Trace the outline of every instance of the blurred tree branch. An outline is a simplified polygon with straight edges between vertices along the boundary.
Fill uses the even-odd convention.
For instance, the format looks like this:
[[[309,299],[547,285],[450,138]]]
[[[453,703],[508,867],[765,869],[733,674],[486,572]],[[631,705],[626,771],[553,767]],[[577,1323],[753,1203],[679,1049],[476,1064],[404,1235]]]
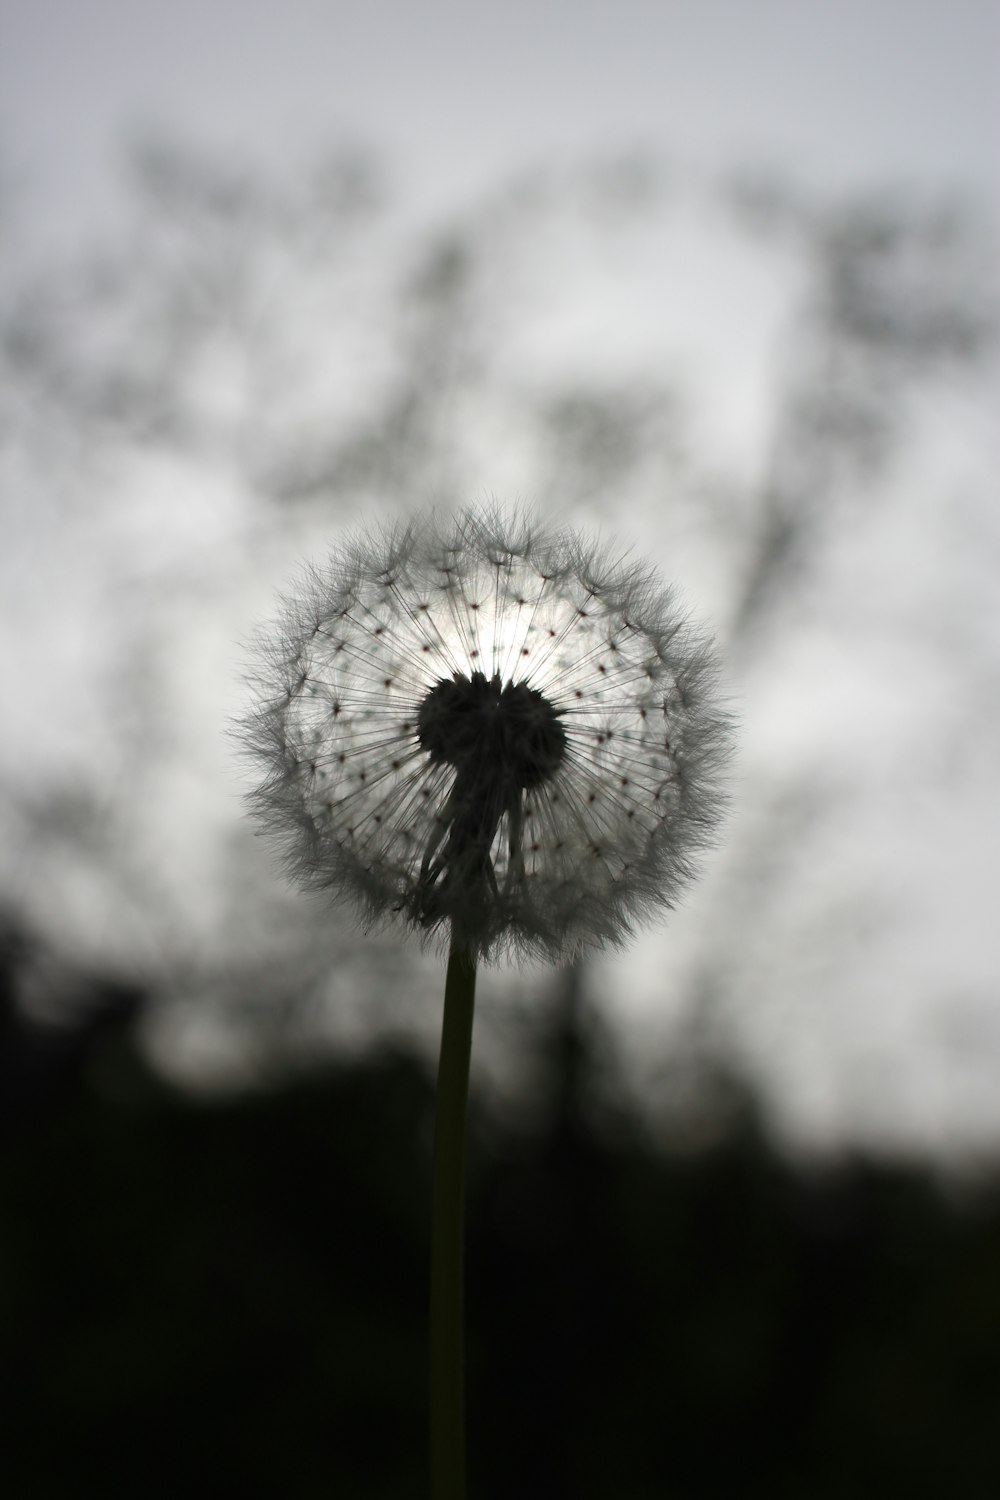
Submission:
[[[46,643],[47,606],[24,584],[30,557],[51,596],[71,578],[62,606],[92,634],[91,694],[116,755],[73,749],[62,766],[26,755],[37,710],[24,713],[1,771],[21,846],[34,852],[2,872],[9,888],[59,926],[43,886],[89,864],[111,914],[125,890],[177,972],[167,989],[212,994],[225,1010],[253,992],[253,1027],[288,1012],[267,997],[294,996],[297,1016],[320,1004],[332,939],[312,909],[294,920],[230,812],[212,812],[201,870],[215,937],[193,943],[150,816],[176,778],[205,783],[204,697],[185,703],[224,597],[243,620],[290,541],[313,539],[369,503],[468,500],[505,476],[509,451],[525,497],[609,520],[660,499],[655,525],[666,548],[697,527],[727,583],[726,646],[741,673],[770,648],[771,630],[797,592],[811,588],[837,529],[874,495],[905,445],[915,397],[939,380],[974,376],[995,348],[989,235],[971,210],[898,192],[819,202],[778,182],[745,180],[716,197],[745,235],[777,246],[795,264],[800,288],[770,395],[769,437],[760,470],[728,478],[721,501],[711,488],[717,460],[692,438],[684,366],[612,357],[596,333],[573,359],[540,361],[535,327],[565,279],[574,321],[633,276],[634,237],[652,225],[653,245],[678,210],[674,181],[657,162],[627,156],[519,181],[432,230],[400,220],[379,162],[355,147],[334,151],[315,169],[278,178],[150,139],[132,153],[130,217],[105,247],[63,264],[10,268],[0,298],[0,439],[13,588],[4,630]],[[743,936],[738,915],[725,911],[726,943],[708,942],[691,984],[692,1006],[712,1034],[714,997],[726,992]],[[781,807],[749,838],[731,859],[740,886],[763,900],[760,873],[795,857]],[[823,790],[794,785],[781,795],[800,810]],[[337,929],[338,964],[349,966],[356,938]],[[383,985],[372,958],[369,989]]]

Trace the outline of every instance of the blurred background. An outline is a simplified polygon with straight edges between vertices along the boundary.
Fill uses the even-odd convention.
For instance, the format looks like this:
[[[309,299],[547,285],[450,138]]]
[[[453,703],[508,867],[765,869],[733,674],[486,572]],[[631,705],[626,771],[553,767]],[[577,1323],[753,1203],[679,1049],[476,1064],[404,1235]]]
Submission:
[[[227,728],[246,702],[246,646],[297,569],[357,523],[497,496],[609,535],[655,561],[717,634],[742,735],[726,836],[680,910],[633,945],[565,972],[487,970],[479,980],[469,1215],[470,1463],[478,1495],[852,1495],[995,1495],[1000,1473],[990,1433],[1000,1395],[1000,816],[1000,574],[998,280],[1000,6],[991,0],[577,4],[215,3],[0,0],[0,1079],[5,1130],[0,1308],[17,1384],[9,1467],[18,1496],[228,1493],[383,1497],[423,1494],[426,1225],[441,960],[400,939],[360,935],[334,911],[289,887],[240,805],[248,778]]]

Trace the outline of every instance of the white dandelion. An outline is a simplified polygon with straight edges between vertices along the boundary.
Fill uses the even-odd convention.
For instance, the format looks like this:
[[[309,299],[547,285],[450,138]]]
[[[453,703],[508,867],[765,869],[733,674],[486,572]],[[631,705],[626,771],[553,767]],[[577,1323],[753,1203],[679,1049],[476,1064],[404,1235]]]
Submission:
[[[464,1500],[463,1330],[463,1157],[477,962],[506,949],[565,960],[593,945],[623,942],[636,919],[673,903],[718,824],[730,730],[718,696],[713,650],[650,569],[636,562],[614,561],[572,532],[553,532],[524,518],[469,510],[442,527],[432,516],[391,531],[360,534],[309,575],[260,651],[257,705],[242,726],[243,739],[263,775],[251,798],[257,813],[283,839],[291,868],[303,881],[356,904],[369,921],[396,916],[424,935],[450,932],[435,1120],[431,1227],[430,1370],[432,1500]]]
[[[495,510],[467,511],[442,526],[431,516],[392,530],[359,534],[333,555],[326,570],[312,570],[259,655],[257,706],[244,725],[244,739],[264,777],[250,798],[262,822],[283,840],[290,867],[303,882],[355,904],[369,922],[396,915],[426,935],[449,931],[477,958],[509,951],[562,961],[589,947],[624,942],[637,919],[673,905],[719,822],[730,733],[719,699],[714,652],[649,567],[633,561],[610,561],[600,545]]]

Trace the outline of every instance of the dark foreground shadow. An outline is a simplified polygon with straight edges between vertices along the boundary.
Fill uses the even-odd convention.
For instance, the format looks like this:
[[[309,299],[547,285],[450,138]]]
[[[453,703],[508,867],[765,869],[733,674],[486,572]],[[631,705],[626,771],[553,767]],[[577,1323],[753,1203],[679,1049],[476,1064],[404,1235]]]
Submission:
[[[898,1495],[990,1500],[1000,1492],[1000,1193],[985,1191],[960,1205],[919,1172],[856,1162],[807,1178],[771,1155],[747,1106],[712,1150],[677,1157],[653,1150],[627,1112],[599,1121],[580,1102],[581,1033],[546,1040],[550,1108],[530,1126],[474,1118],[469,1191],[468,1335],[471,1496],[644,1500],[752,1495],[828,1500]],[[113,990],[93,1003],[94,1034],[40,1061],[25,1030],[7,1031],[7,1134],[0,1171],[3,1348],[8,1377],[2,1469],[10,1497],[284,1496],[384,1500],[425,1495],[425,1295],[432,1081],[413,1056],[385,1052],[270,1094],[205,1105],[174,1094],[142,1068],[128,1040],[129,997]],[[553,1024],[575,1027],[571,1009]]]

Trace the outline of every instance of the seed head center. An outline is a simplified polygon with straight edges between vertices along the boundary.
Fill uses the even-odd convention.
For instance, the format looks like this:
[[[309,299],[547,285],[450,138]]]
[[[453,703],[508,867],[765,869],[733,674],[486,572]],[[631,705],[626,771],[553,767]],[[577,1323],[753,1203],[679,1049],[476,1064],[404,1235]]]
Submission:
[[[542,693],[523,682],[502,684],[499,673],[488,679],[481,671],[470,676],[460,674],[438,681],[425,696],[418,713],[418,733],[421,747],[429,753],[433,762],[455,765],[460,777],[494,785],[497,790],[510,791],[535,787],[554,775],[565,755],[566,737],[557,711]]]

